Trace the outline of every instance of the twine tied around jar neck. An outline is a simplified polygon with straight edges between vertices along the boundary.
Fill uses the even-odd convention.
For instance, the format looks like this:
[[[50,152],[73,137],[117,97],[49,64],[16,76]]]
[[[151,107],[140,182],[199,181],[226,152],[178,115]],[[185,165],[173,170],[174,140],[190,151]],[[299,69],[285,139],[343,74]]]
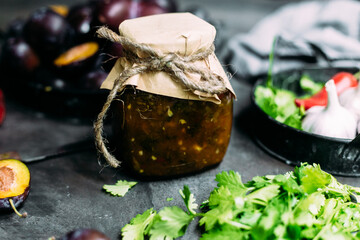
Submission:
[[[181,83],[189,90],[193,92],[197,91],[208,94],[217,94],[224,93],[227,89],[223,78],[209,69],[196,67],[193,63],[205,59],[215,51],[214,44],[207,50],[188,56],[182,56],[176,53],[172,53],[164,54],[146,44],[136,43],[125,37],[119,35],[106,27],[102,27],[97,30],[98,36],[116,43],[120,43],[123,48],[123,56],[132,64],[131,68],[126,69],[115,79],[113,87],[110,92],[105,103],[94,124],[95,142],[98,152],[102,154],[109,165],[115,168],[120,166],[121,162],[114,157],[109,151],[106,146],[107,141],[103,136],[103,129],[104,119],[109,108],[112,102],[116,97],[118,92],[126,81],[133,76],[146,72],[155,71],[160,71],[165,72],[171,76],[174,80]],[[199,82],[191,81],[186,75],[188,74],[197,74],[201,77]],[[145,57],[140,57],[136,54],[141,52]]]

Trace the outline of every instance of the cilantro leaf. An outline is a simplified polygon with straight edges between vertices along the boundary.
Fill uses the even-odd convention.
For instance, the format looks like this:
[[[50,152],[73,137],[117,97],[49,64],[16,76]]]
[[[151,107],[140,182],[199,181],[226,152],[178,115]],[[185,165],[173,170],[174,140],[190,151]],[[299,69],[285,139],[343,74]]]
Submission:
[[[190,191],[189,187],[186,185],[185,184],[183,190],[180,190],[179,192],[184,201],[185,204],[190,214],[195,215],[196,213],[195,209],[199,208],[198,207],[198,205],[194,202],[196,201],[193,194]]]
[[[129,182],[124,180],[120,180],[114,185],[104,185],[103,188],[104,190],[114,196],[118,196],[122,197],[128,192],[130,188],[137,184],[137,182]]]
[[[148,233],[149,227],[152,223],[156,214],[156,210],[155,212],[152,208],[147,210],[142,214],[137,215],[136,217],[132,219],[130,223],[126,225],[122,228],[122,234],[123,240],[143,240],[145,235]]]
[[[314,192],[320,189],[326,188],[326,186],[330,184],[332,179],[330,174],[327,173],[321,170],[320,165],[314,164],[315,165],[303,164],[299,167],[296,167],[294,171],[304,191],[304,192],[309,194]]]
[[[280,186],[276,184],[272,184],[267,186],[256,190],[248,194],[246,197],[247,200],[252,201],[256,200],[256,203],[260,204],[265,205],[272,199],[276,197],[279,193],[280,192],[279,190]]]
[[[212,230],[208,232],[203,234],[200,240],[225,240],[244,239],[249,239],[248,236],[250,234],[228,224],[224,224],[224,225],[218,228],[210,229]]]
[[[150,236],[150,240],[159,239],[165,239],[167,240],[174,239],[183,235],[184,235],[186,229],[189,224],[192,220],[193,216],[188,214],[180,208],[176,206],[171,207],[166,207],[161,210],[158,214],[149,232]]]
[[[225,186],[229,189],[232,194],[237,195],[241,195],[247,192],[249,190],[248,189],[242,182],[240,174],[231,170],[232,171],[226,172],[224,171],[218,174],[217,174],[215,179],[218,183],[218,187]]]

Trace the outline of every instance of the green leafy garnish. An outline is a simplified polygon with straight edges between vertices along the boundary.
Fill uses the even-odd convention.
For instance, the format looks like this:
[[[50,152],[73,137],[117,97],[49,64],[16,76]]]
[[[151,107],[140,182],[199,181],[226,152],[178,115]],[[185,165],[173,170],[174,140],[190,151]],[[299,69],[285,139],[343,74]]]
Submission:
[[[251,240],[264,239],[296,239],[300,240],[317,239],[342,239],[346,240],[359,239],[360,235],[360,205],[353,200],[358,198],[359,188],[339,183],[332,175],[322,171],[319,165],[315,164],[311,165],[304,163],[300,167],[296,167],[294,171],[277,175],[257,176],[246,183],[242,182],[240,174],[234,171],[222,172],[216,175],[217,187],[211,191],[209,198],[201,204],[199,210],[195,199],[187,185],[179,192],[186,206],[187,212],[177,206],[165,207],[158,212],[150,209],[137,216],[128,224],[122,230],[123,239],[145,239],[155,240],[160,239],[170,240],[183,236],[190,222],[199,218],[199,225],[203,227],[202,240],[220,240],[247,239]]]
[[[171,207],[166,207],[161,210],[156,217],[152,226],[150,230],[150,239],[174,239],[184,235],[187,227],[192,220],[193,216],[187,213],[177,206]]]
[[[129,182],[124,180],[120,180],[114,185],[104,185],[103,188],[104,190],[114,196],[118,196],[122,197],[128,192],[130,188],[137,184],[137,182]]]
[[[304,114],[304,110],[296,106],[295,101],[296,96],[293,92],[283,89],[272,87],[270,88],[259,85],[255,90],[255,100],[259,107],[267,114],[271,117],[280,122],[295,128],[297,129],[301,129],[301,121]]]
[[[318,92],[323,88],[324,84],[324,83],[317,82],[313,81],[313,79],[309,76],[305,74],[301,76],[300,82],[300,86],[308,96],[310,96]]]
[[[147,210],[142,214],[137,215],[136,217],[131,220],[130,224],[125,225],[122,229],[122,234],[123,240],[142,240],[144,239],[144,235],[148,234],[150,227],[152,224],[156,215],[156,210],[155,212],[152,208]]]
[[[131,237],[138,236],[136,237],[143,236],[141,237],[148,236],[150,240],[155,240],[162,239],[169,240],[177,238],[183,236],[188,226],[193,219],[197,215],[195,211],[199,206],[194,202],[196,201],[188,186],[185,185],[183,189],[179,191],[181,196],[183,199],[188,212],[176,206],[170,207],[165,207],[157,213],[151,209],[148,210],[143,214],[135,217],[136,221],[133,220],[122,229],[122,235],[124,239],[134,239]],[[144,219],[144,224],[141,223],[141,219]],[[142,238],[135,238],[138,239],[144,239]],[[151,214],[151,221],[150,219]]]

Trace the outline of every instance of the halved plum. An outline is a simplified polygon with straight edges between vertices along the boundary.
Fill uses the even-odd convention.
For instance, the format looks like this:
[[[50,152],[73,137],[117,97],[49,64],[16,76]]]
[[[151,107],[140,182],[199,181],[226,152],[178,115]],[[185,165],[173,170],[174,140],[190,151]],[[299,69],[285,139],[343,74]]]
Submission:
[[[49,8],[53,10],[55,12],[64,17],[66,17],[68,15],[69,11],[69,7],[65,5],[50,5]]]
[[[82,75],[86,72],[96,67],[99,53],[99,44],[95,42],[88,42],[75,46],[63,53],[58,57],[54,60],[54,64],[57,69],[58,74],[66,78],[74,78]]]
[[[16,214],[22,217],[26,217],[27,213],[20,214],[17,210],[17,208],[21,207],[28,196],[30,189],[30,172],[26,165],[20,161],[15,159],[7,159],[5,160],[0,160],[0,211],[7,211],[14,210]]]

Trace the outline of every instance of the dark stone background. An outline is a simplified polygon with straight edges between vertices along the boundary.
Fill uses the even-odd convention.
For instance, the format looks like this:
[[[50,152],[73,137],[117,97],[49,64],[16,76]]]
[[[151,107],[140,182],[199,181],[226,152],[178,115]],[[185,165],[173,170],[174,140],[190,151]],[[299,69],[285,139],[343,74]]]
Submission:
[[[171,180],[151,181],[141,181],[123,197],[113,197],[101,191],[103,184],[113,184],[118,180],[138,180],[126,174],[124,169],[104,168],[98,164],[97,154],[93,151],[88,151],[28,165],[32,176],[30,195],[21,211],[27,211],[28,217],[23,219],[14,214],[0,215],[0,240],[17,239],[46,239],[52,236],[59,237],[72,229],[81,227],[94,228],[104,232],[112,239],[118,239],[122,227],[138,214],[152,207],[159,211],[163,206],[177,205],[184,207],[178,192],[186,183],[199,203],[205,200],[216,184],[214,180],[216,174],[224,170],[234,170],[240,173],[244,182],[257,175],[274,174],[282,174],[294,168],[277,160],[267,154],[254,143],[248,130],[252,124],[248,114],[250,103],[250,94],[252,86],[248,83],[232,78],[232,83],[237,95],[237,100],[234,104],[234,115],[233,130],[229,148],[225,157],[220,165],[205,172]],[[92,135],[92,119],[81,121],[54,117],[21,105],[9,100],[7,104],[7,117],[5,122],[0,128],[0,152],[13,151],[18,151],[26,156],[35,156],[51,152],[56,146],[81,140]],[[283,0],[224,0],[220,1],[210,0],[200,0],[196,1],[179,0],[181,9],[186,9],[192,6],[199,6],[209,12],[212,18],[223,23],[222,32],[226,39],[239,32],[246,32],[259,20],[280,6],[288,2]],[[4,28],[9,21],[17,16],[25,16],[38,7],[49,4],[72,4],[76,1],[36,0],[31,1],[19,0],[0,1],[0,27]],[[200,233],[194,221],[182,239],[198,239]],[[360,179],[352,178],[339,178],[341,182],[360,186]],[[169,197],[175,198],[170,202],[165,201]]]

